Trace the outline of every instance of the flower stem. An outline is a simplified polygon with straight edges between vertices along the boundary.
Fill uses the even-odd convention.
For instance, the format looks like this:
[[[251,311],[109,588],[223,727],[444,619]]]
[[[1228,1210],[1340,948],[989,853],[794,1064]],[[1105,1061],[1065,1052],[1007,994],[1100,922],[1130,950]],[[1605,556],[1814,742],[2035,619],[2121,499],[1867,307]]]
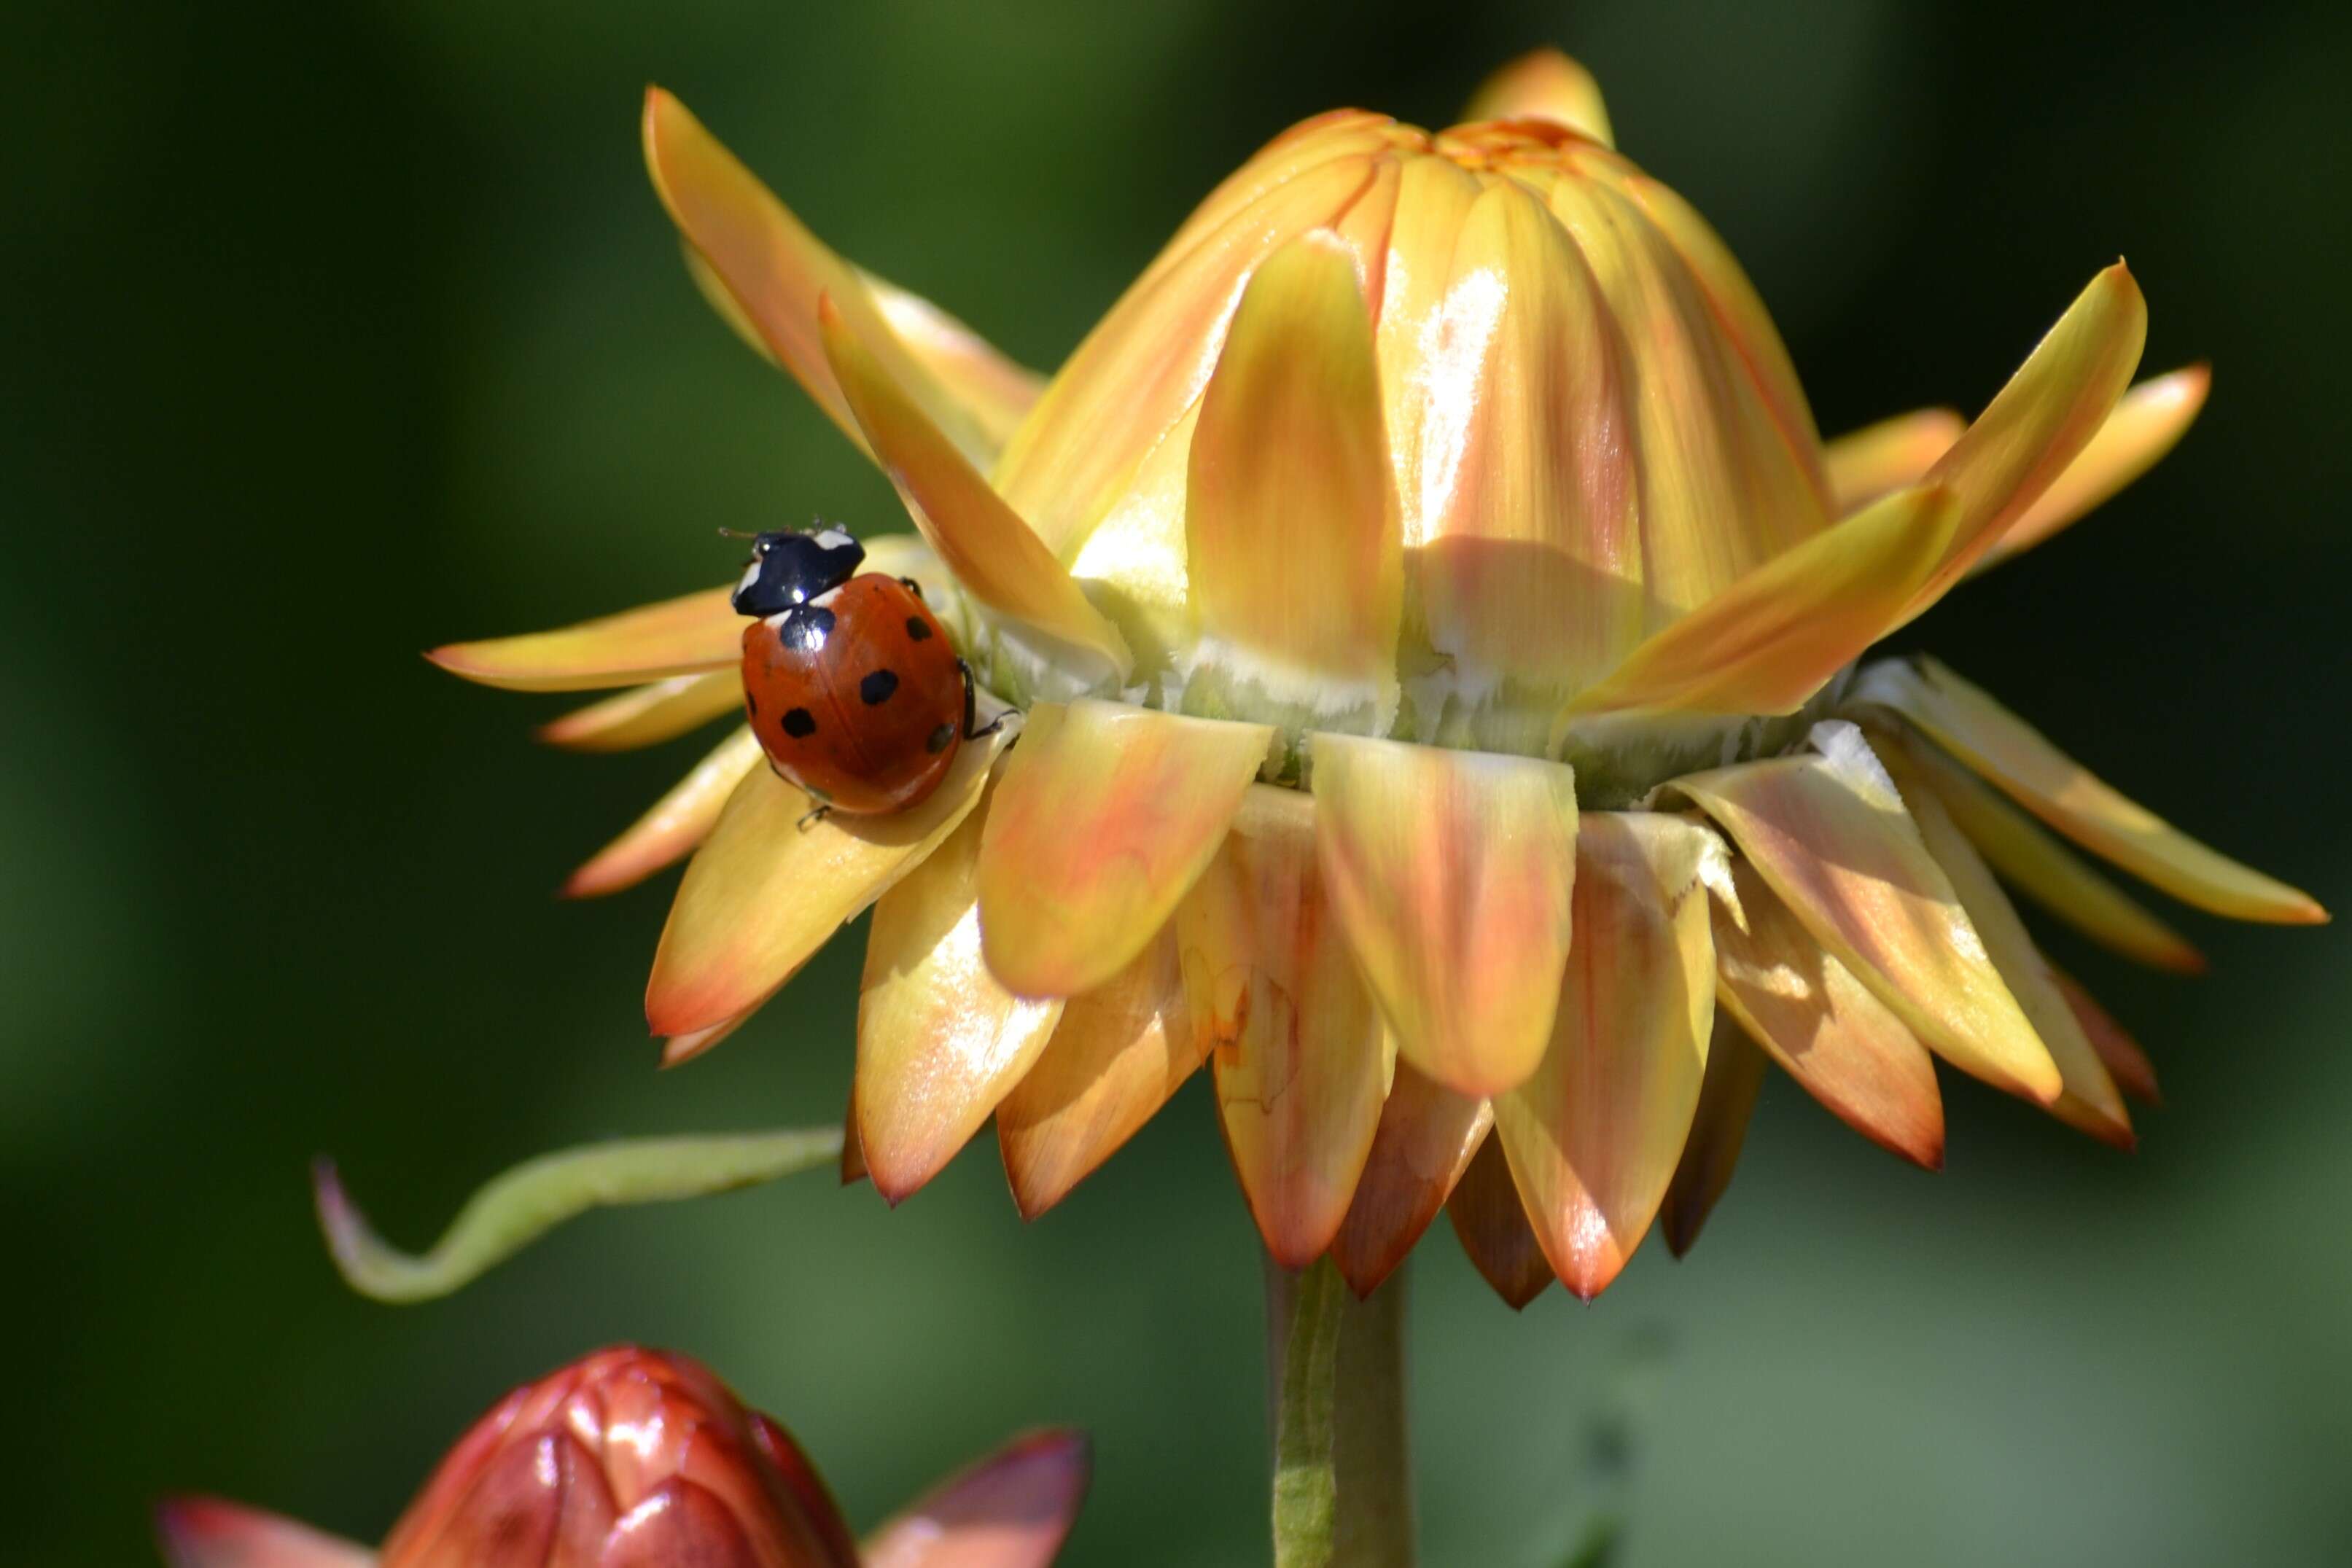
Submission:
[[[1272,1518],[1276,1568],[1411,1568],[1414,1561],[1414,1523],[1405,1416],[1403,1328],[1407,1288],[1402,1270],[1367,1301],[1356,1300],[1328,1259],[1300,1272],[1283,1269],[1269,1259],[1265,1263],[1269,1414],[1274,1454]]]

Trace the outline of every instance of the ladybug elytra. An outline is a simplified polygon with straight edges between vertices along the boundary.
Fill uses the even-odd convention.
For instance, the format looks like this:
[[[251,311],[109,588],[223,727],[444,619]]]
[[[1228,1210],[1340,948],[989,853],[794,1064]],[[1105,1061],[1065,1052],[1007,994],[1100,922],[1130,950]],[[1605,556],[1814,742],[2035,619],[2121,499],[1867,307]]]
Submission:
[[[860,816],[897,811],[919,802],[938,788],[971,728],[974,697],[971,675],[913,580],[856,570],[866,553],[847,529],[829,526],[814,531],[775,530],[754,536],[752,559],[732,596],[734,609],[755,619],[743,634],[741,670],[747,716],[775,772],[811,795],[819,815],[830,810]]]

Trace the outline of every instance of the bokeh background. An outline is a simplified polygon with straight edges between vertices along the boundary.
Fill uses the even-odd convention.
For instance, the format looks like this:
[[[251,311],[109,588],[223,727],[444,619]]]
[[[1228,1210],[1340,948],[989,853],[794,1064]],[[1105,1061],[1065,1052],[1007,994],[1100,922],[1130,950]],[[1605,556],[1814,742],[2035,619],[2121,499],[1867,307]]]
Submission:
[[[0,1239],[11,1328],[0,1561],[56,1565],[152,1562],[144,1509],[167,1488],[217,1490],[372,1538],[457,1430],[508,1384],[627,1336],[696,1351],[806,1437],[861,1521],[1017,1425],[1076,1420],[1099,1436],[1099,1472],[1071,1563],[1237,1564],[1264,1554],[1257,1258],[1199,1083],[1045,1223],[1017,1221],[987,1140],[901,1211],[814,1176],[726,1200],[591,1217],[446,1303],[394,1311],[345,1292],[313,1233],[304,1163],[331,1150],[388,1233],[421,1245],[476,1183],[520,1155],[596,1135],[828,1121],[845,1091],[857,944],[839,942],[752,1028],[690,1070],[656,1075],[637,1002],[668,883],[580,907],[549,891],[697,751],[572,758],[534,747],[526,727],[559,707],[458,686],[415,656],[446,638],[534,628],[708,583],[732,563],[711,528],[897,517],[889,494],[814,410],[707,315],[640,172],[635,114],[647,79],[673,87],[845,253],[948,304],[1030,363],[1052,365],[1217,176],[1289,120],[1343,100],[1440,121],[1504,55],[1557,40],[1601,74],[1624,148],[1717,220],[1775,308],[1828,432],[1934,400],[1979,404],[2093,270],[2126,252],[2153,302],[2148,368],[2215,361],[2215,403],[2176,458],[2092,522],[1952,600],[1915,633],[2163,813],[2346,905],[2347,511],[2352,15],[2340,6],[1599,0],[1587,4],[832,5],[30,2],[6,11],[0,447]],[[1426,1560],[1440,1566],[1555,1563],[1589,1509],[1622,1507],[1627,1564],[2340,1563],[2352,1555],[2347,936],[2186,920],[2215,961],[2201,983],[2147,977],[2054,938],[2155,1051],[2169,1096],[2129,1158],[1955,1082],[1949,1169],[1932,1179],[1880,1155],[1776,1079],[1736,1186],[1690,1262],[1651,1250],[1591,1309],[1553,1293],[1515,1317],[1481,1289],[1442,1225],[1420,1254],[1413,1349]]]

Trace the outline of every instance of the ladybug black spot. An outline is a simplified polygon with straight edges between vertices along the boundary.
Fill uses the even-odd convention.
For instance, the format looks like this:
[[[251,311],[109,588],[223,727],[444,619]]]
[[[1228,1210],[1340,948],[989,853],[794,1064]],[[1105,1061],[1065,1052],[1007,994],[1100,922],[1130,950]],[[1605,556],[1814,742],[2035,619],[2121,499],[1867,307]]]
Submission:
[[[940,725],[927,738],[926,745],[928,752],[933,755],[940,754],[955,738],[956,725],[950,723]]]
[[[782,721],[782,728],[787,735],[794,738],[804,738],[813,734],[817,727],[814,716],[807,708],[794,707],[785,713]]]
[[[919,616],[909,616],[906,622],[906,631],[910,640],[918,643],[928,640],[932,634],[930,627],[927,621]]]
[[[814,605],[801,605],[788,612],[779,631],[780,642],[784,648],[799,652],[815,652],[823,647],[835,628],[835,619],[832,610]]]
[[[860,697],[866,706],[877,706],[887,701],[895,693],[898,685],[898,677],[890,670],[881,669],[871,672],[862,678],[859,686]]]

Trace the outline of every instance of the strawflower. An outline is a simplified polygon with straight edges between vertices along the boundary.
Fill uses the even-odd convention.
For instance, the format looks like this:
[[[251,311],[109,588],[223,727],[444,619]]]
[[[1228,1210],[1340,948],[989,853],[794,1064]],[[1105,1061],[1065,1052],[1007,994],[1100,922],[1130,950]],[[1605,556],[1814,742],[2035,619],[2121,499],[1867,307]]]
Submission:
[[[2132,958],[2193,971],[2196,949],[2061,840],[2212,914],[2288,924],[2326,918],[2309,896],[2202,847],[2111,789],[1979,688],[1936,662],[1865,656],[1962,581],[2050,537],[2145,470],[2182,434],[2205,399],[2201,367],[2133,384],[2147,324],[2140,287],[2120,262],[2097,274],[1979,417],[1917,413],[1824,444],[1771,318],[1722,241],[1685,202],[1616,151],[1590,76],[1547,53],[1490,80],[1466,124],[1436,133],[1351,110],[1295,126],[1215,189],[1049,382],[1013,366],[957,320],[835,256],[665,92],[645,103],[647,165],[706,293],[895,483],[920,538],[869,538],[867,568],[917,582],[1007,723],[964,744],[940,788],[902,813],[818,819],[740,728],[571,882],[574,894],[609,893],[692,852],[656,956],[646,1009],[671,1062],[704,1051],[753,1015],[847,919],[872,908],[857,1031],[852,1151],[892,1201],[919,1189],[991,1117],[1021,1211],[1048,1210],[1207,1063],[1231,1158],[1270,1257],[1293,1269],[1329,1255],[1359,1293],[1389,1275],[1443,1207],[1489,1281],[1516,1305],[1557,1279],[1587,1299],[1607,1287],[1654,1222],[1681,1252],[1726,1186],[1768,1061],[1874,1142],[1933,1168],[1945,1144],[1936,1057],[2117,1146],[2133,1141],[2125,1094],[2155,1094],[2147,1059],[2027,935],[2007,887]],[[438,649],[434,658],[467,678],[521,690],[627,689],[550,726],[548,739],[585,748],[648,745],[738,708],[740,622],[722,588],[558,632]]]
[[[780,1424],[745,1408],[706,1368],[682,1356],[623,1346],[595,1353],[504,1397],[457,1442],[376,1552],[273,1515],[207,1498],[175,1499],[159,1510],[159,1530],[171,1568],[1043,1568],[1057,1554],[1085,1490],[1088,1462],[1085,1439],[1071,1432],[1045,1432],[1019,1438],[949,1480],[887,1524],[860,1548],[811,1461]]]

